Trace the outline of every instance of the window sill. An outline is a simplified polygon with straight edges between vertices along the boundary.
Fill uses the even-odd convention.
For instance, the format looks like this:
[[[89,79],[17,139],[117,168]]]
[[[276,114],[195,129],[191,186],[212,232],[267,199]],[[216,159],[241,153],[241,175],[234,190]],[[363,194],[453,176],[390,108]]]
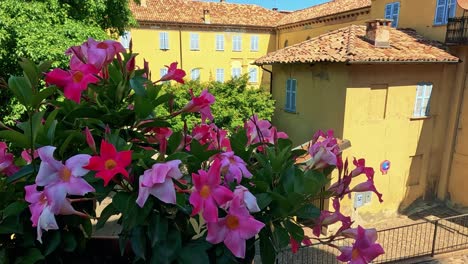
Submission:
[[[298,115],[299,113],[298,112],[293,110],[283,109],[284,112],[290,114],[294,114]]]
[[[446,27],[447,25],[447,23],[443,24],[433,24],[432,27]]]
[[[214,50],[217,51],[223,52],[225,50]]]
[[[159,49],[162,51],[168,51],[170,49],[166,48],[168,49]]]
[[[200,49],[190,49],[190,51],[200,51]]]
[[[259,50],[250,50],[250,52],[259,52]]]
[[[232,52],[242,52],[242,50],[232,50]]]
[[[430,116],[424,116],[418,117],[414,116],[409,118],[410,121],[412,121],[425,120],[430,119],[434,116],[428,115]]]

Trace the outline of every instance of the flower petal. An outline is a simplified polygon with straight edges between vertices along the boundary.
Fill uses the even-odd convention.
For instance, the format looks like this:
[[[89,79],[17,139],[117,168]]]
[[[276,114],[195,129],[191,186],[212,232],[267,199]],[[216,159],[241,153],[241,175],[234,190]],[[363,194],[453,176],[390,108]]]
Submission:
[[[73,156],[66,161],[65,165],[71,172],[74,177],[80,177],[85,175],[90,171],[82,167],[88,165],[91,157],[90,155],[82,154],[81,154]]]

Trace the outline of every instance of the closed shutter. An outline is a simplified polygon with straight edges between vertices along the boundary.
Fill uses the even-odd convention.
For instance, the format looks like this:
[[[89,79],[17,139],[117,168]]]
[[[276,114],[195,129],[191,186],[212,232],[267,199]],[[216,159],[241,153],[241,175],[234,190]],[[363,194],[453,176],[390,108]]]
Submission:
[[[437,25],[444,24],[446,23],[446,12],[447,0],[437,0],[437,4],[436,9],[435,19],[434,23]]]

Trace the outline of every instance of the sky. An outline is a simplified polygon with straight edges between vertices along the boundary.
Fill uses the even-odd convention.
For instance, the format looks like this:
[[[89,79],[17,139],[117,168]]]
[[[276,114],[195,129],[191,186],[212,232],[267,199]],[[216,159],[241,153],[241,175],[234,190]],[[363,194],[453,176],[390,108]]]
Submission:
[[[274,7],[276,7],[280,9],[281,10],[296,10],[305,8],[326,2],[330,1],[328,0],[226,0],[227,2],[236,3],[256,4],[257,5],[263,6],[270,9]],[[210,0],[216,2],[218,2],[215,0]]]

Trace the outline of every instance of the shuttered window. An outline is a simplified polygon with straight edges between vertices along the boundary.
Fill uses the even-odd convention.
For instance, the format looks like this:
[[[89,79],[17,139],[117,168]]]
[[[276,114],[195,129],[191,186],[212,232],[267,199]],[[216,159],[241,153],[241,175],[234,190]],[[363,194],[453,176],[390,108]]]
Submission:
[[[168,32],[160,32],[159,36],[160,38],[160,49],[163,50],[168,50],[169,48],[169,37]]]
[[[234,35],[232,39],[233,47],[233,51],[241,51],[242,49],[242,40],[241,36],[237,35]]]
[[[448,20],[448,18],[451,18],[455,16],[456,12],[456,0],[437,0],[437,3],[435,13],[434,24],[437,25],[442,25],[447,24]]]
[[[388,3],[385,8],[385,18],[393,20],[392,23],[392,27],[397,28],[398,24],[400,8],[400,2],[394,2],[392,3]]]
[[[259,50],[259,37],[255,35],[256,36],[251,36],[251,51],[254,51],[255,52]]]
[[[297,80],[295,79],[289,79],[287,80],[286,89],[286,101],[285,110],[291,112],[296,112],[296,96]]]
[[[193,50],[200,50],[199,45],[199,34],[195,33],[190,33],[190,49]]]
[[[220,34],[219,34],[215,36],[216,40],[216,50],[219,51],[224,51],[224,35]]]
[[[414,108],[413,117],[424,117],[429,116],[430,112],[430,101],[433,85],[430,83],[419,83],[417,87],[417,90],[415,104]]]
[[[216,81],[219,82],[223,83],[224,81],[224,69],[216,69]]]
[[[249,82],[252,83],[257,83],[258,81],[258,69],[255,67],[253,67],[249,69]]]

